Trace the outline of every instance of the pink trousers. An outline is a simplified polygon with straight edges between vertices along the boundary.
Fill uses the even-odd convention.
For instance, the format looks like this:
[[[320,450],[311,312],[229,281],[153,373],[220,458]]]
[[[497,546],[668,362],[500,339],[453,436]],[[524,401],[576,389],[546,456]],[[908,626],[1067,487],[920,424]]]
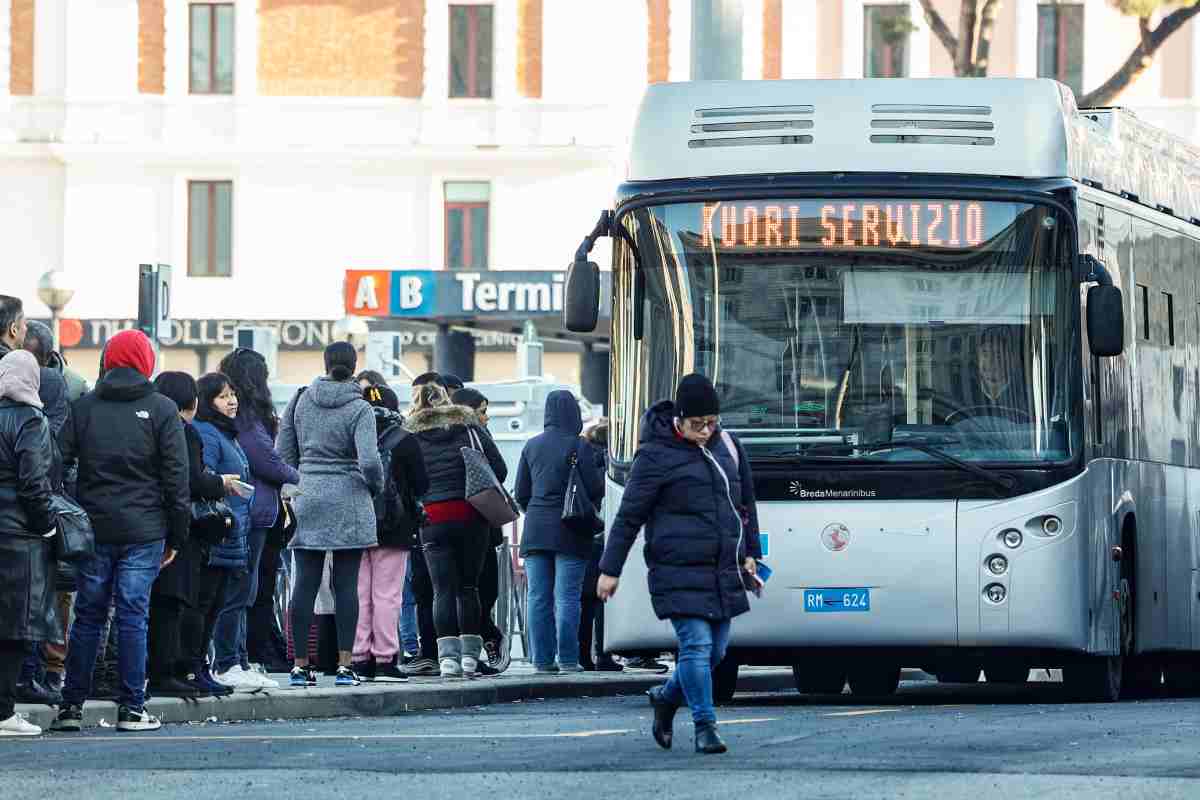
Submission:
[[[359,606],[359,613],[353,648],[354,661],[367,661],[373,656],[376,662],[385,663],[396,657],[399,651],[398,625],[406,573],[409,561],[409,550],[384,546],[364,550],[360,567],[357,587]]]

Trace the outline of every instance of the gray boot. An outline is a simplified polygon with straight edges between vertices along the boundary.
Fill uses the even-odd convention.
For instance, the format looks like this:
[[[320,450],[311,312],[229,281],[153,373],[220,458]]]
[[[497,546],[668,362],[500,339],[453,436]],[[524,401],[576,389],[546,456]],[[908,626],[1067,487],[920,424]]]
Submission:
[[[461,635],[460,639],[461,643],[461,662],[463,674],[468,677],[472,677],[478,672],[478,661],[483,645],[483,638],[478,635]]]
[[[439,637],[437,643],[441,678],[461,678],[463,674],[462,662],[462,645],[459,637]]]

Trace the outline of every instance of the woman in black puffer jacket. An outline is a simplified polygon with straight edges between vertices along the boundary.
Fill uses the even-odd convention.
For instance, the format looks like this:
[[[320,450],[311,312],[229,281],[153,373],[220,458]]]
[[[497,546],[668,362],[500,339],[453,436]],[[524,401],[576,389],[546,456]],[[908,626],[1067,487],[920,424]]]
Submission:
[[[728,642],[732,618],[749,610],[741,572],[754,573],[760,552],[752,479],[745,454],[735,437],[719,430],[719,398],[710,380],[694,373],[681,380],[674,403],[665,400],[650,408],[643,417],[638,448],[631,473],[601,561],[598,594],[605,600],[617,591],[621,570],[639,530],[644,526],[649,589],[657,617],[670,620],[680,643],[676,670],[665,685],[650,691],[655,712],[653,735],[662,748],[671,747],[674,711],[686,702],[692,706],[697,752],[720,753],[727,749],[717,734],[710,670],[721,662]]]
[[[0,359],[0,737],[39,735],[42,731],[14,711],[16,683],[27,642],[49,639],[48,611],[53,598],[53,565],[49,535],[56,529],[57,518],[51,506],[51,464],[54,456],[50,431],[39,397],[40,373],[35,357],[26,351],[12,351]]]
[[[434,615],[440,671],[443,677],[473,676],[483,646],[478,582],[488,550],[489,525],[466,499],[466,473],[461,449],[467,448],[481,449],[501,483],[507,475],[503,459],[471,408],[451,404],[444,387],[431,383],[418,387],[406,428],[417,437],[430,485],[422,500],[426,517],[419,536],[434,590]]]

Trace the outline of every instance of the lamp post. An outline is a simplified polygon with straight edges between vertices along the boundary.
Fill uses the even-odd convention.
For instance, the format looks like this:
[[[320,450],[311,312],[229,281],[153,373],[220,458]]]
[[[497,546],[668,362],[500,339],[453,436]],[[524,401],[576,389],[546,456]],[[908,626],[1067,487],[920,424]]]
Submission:
[[[58,270],[51,270],[42,275],[37,286],[37,294],[40,300],[51,310],[51,328],[53,340],[53,346],[56,351],[60,349],[60,336],[59,325],[61,312],[72,299],[75,291],[71,286],[65,272]]]

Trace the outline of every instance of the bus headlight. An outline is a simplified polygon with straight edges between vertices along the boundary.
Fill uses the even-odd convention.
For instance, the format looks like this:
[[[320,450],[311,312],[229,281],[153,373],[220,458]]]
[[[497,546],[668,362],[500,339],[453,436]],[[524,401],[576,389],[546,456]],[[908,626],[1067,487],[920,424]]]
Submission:
[[[1023,542],[1023,535],[1018,529],[1008,529],[1002,532],[1002,539],[1004,543],[1008,548],[1013,549],[1020,547]]]
[[[1062,530],[1062,521],[1056,516],[1051,515],[1045,517],[1042,522],[1042,530],[1045,535],[1050,537],[1057,536]]]
[[[997,554],[989,557],[986,563],[987,569],[992,573],[996,575],[1002,575],[1008,570],[1008,560],[1002,555]]]
[[[1004,586],[996,582],[985,587],[984,592],[986,598],[993,603],[998,604],[1004,601],[1007,593]]]

